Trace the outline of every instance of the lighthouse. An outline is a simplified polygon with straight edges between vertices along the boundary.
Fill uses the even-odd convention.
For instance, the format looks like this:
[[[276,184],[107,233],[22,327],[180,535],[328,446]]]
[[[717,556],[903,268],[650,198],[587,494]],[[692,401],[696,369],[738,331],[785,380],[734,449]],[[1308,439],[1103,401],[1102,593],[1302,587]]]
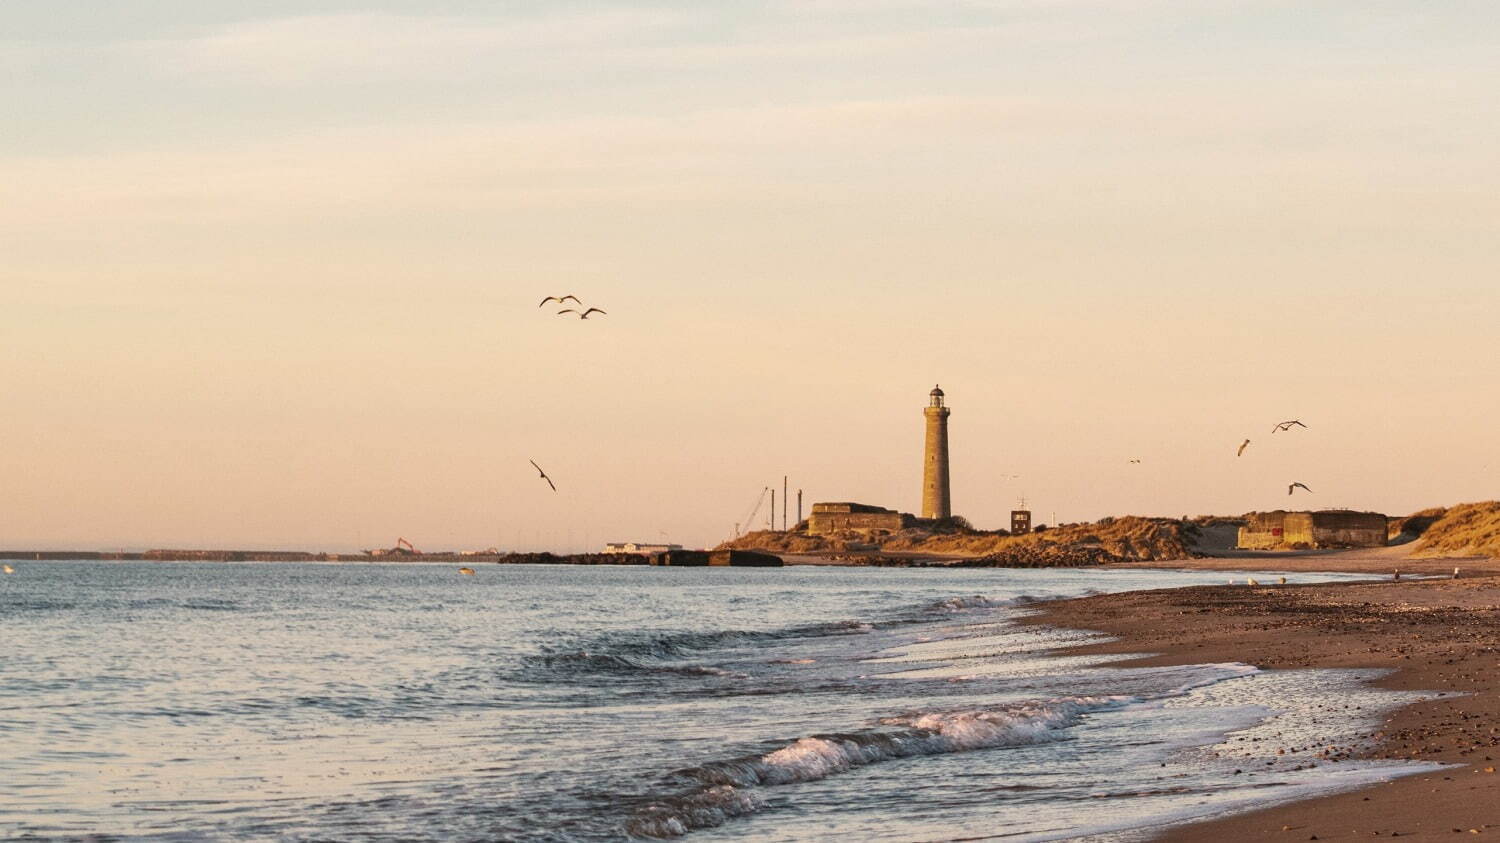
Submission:
[[[930,393],[930,402],[923,412],[926,418],[923,491],[922,500],[922,519],[946,519],[952,516],[950,496],[947,421],[950,411],[945,404],[943,391],[936,385]]]

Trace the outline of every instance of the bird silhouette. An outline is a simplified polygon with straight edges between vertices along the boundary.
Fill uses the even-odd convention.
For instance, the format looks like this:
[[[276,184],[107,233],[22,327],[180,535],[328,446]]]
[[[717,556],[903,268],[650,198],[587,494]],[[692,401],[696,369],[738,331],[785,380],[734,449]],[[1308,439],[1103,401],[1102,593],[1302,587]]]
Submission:
[[[1292,495],[1296,488],[1300,488],[1310,493],[1313,491],[1302,483],[1298,482],[1295,482],[1288,485],[1288,495]]]
[[[1288,420],[1277,424],[1273,429],[1272,433],[1283,431],[1289,431],[1292,426],[1299,426],[1304,428],[1308,427],[1299,420]]]
[[[528,460],[538,472],[540,477],[548,482],[549,485],[555,493],[558,490],[552,480],[533,460]]]
[[[1134,464],[1138,464],[1142,463],[1140,459],[1131,459],[1130,458],[1129,463]]]
[[[1245,450],[1251,442],[1251,440],[1247,438],[1241,444],[1238,448],[1237,452],[1237,456],[1241,456]]]
[[[560,304],[566,303],[566,301],[571,300],[576,303],[581,304],[581,300],[571,294],[559,297],[555,296],[549,296],[545,298],[536,306],[540,308],[550,301],[555,301]]]
[[[590,313],[598,313],[607,315],[607,312],[601,309],[591,307],[584,311],[580,312],[571,308],[558,311],[557,315],[561,315],[567,313],[574,313],[578,314],[580,319],[587,319]]]

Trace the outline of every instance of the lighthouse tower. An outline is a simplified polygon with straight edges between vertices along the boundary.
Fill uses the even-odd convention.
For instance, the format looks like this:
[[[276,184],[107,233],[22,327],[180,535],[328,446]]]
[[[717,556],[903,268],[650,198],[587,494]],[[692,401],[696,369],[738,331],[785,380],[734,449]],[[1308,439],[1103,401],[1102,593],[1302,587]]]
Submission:
[[[930,393],[930,401],[924,412],[926,420],[922,514],[923,519],[946,519],[952,516],[950,496],[947,421],[950,411],[944,401],[944,392],[936,385]]]

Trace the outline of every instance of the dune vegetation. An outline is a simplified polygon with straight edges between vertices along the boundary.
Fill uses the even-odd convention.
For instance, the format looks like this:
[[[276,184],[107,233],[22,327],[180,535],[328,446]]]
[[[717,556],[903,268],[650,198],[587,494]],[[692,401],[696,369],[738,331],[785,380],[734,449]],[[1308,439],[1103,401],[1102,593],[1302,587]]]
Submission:
[[[849,554],[872,553],[946,557],[982,564],[1017,567],[1087,565],[1134,561],[1160,561],[1192,558],[1234,546],[1234,529],[1244,523],[1242,519],[1210,516],[1182,519],[1127,516],[1105,518],[1092,523],[1062,525],[1015,536],[1004,530],[977,530],[960,517],[942,522],[923,522],[893,533],[874,536],[857,532],[827,535],[808,535],[805,522],[790,531],[755,531],[719,545],[721,549],[755,549],[784,554]],[[1489,501],[1426,509],[1405,516],[1388,519],[1391,544],[1410,544],[1412,557],[1483,556],[1500,558],[1500,502]]]
[[[756,549],[782,553],[824,554],[873,551],[959,557],[985,561],[998,565],[1065,564],[1098,564],[1106,562],[1183,559],[1197,555],[1194,548],[1206,519],[1186,520],[1126,516],[1085,524],[1068,524],[1017,536],[1003,530],[988,531],[972,529],[961,519],[920,525],[876,538],[855,532],[814,536],[800,530],[751,532],[723,544],[719,548]]]
[[[1471,556],[1500,557],[1500,500],[1460,504],[1446,509],[1428,510],[1415,514],[1409,519],[1428,519],[1411,554],[1418,557]],[[1415,524],[1411,527],[1421,527],[1425,525]]]

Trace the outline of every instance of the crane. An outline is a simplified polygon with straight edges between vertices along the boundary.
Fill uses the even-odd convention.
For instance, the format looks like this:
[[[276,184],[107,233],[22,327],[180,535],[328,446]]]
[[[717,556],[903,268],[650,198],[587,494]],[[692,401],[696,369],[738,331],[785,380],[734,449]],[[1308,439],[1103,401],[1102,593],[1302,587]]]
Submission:
[[[394,546],[388,549],[376,549],[362,551],[366,554],[373,557],[417,555],[422,555],[421,551],[417,549],[407,540],[399,536]]]
[[[743,524],[748,530],[753,523],[756,515],[764,502],[766,495],[770,490],[769,485],[762,488],[756,501],[746,517],[741,521],[736,524],[736,536],[740,535],[739,525]]]

